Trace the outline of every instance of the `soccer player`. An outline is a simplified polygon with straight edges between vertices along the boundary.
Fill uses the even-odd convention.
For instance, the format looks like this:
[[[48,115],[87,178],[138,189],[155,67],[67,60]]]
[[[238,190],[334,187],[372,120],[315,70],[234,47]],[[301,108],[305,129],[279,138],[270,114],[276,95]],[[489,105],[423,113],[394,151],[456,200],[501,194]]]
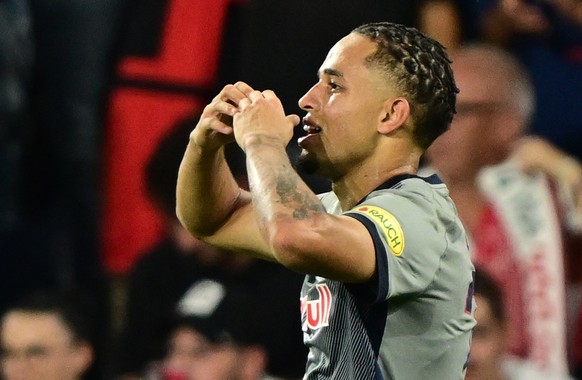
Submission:
[[[447,129],[455,111],[456,88],[448,59],[441,45],[414,29],[391,23],[372,23],[356,28],[332,47],[318,72],[318,81],[298,102],[307,113],[302,122],[307,135],[299,139],[302,152],[297,162],[300,169],[319,173],[332,181],[332,191],[318,196],[300,179],[285,150],[300,120],[297,115],[286,115],[278,98],[272,90],[259,91],[242,82],[226,86],[205,109],[191,136],[179,172],[177,191],[177,214],[184,226],[196,236],[212,244],[276,261],[291,269],[306,274],[301,296],[301,310],[305,343],[310,350],[304,379],[463,379],[474,319],[472,313],[472,266],[465,233],[445,185],[436,177],[422,178],[416,175],[420,157],[433,140]],[[239,189],[224,159],[224,145],[235,141],[245,153],[251,191]]]

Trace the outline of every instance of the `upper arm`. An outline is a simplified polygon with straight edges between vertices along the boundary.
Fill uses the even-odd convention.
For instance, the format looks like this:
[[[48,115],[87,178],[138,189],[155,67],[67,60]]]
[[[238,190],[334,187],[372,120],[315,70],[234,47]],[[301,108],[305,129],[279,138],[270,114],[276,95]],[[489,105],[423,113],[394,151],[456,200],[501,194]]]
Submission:
[[[210,244],[234,251],[247,253],[260,258],[270,260],[274,260],[274,256],[269,244],[262,234],[259,228],[256,215],[252,205],[250,193],[246,191],[242,191],[237,203],[232,212],[222,225],[210,236],[201,237],[203,240]]]
[[[373,241],[376,253],[376,260],[375,283],[371,283],[374,295],[378,300],[406,294],[415,294],[423,292],[432,281],[441,264],[441,260],[447,246],[447,231],[455,227],[454,223],[449,223],[445,221],[449,216],[439,215],[439,211],[428,201],[417,199],[413,200],[398,196],[392,196],[394,199],[387,208],[384,202],[378,202],[370,201],[350,211],[350,215],[366,226]]]
[[[264,259],[275,261],[295,271],[323,276],[329,278],[351,282],[362,282],[372,277],[375,270],[375,255],[374,242],[366,227],[356,219],[343,215],[332,215],[325,212],[317,213],[308,219],[298,220],[281,220],[269,224],[263,234],[258,223],[258,218],[252,204],[250,193],[244,191],[232,213],[220,227],[212,235],[201,237],[205,241],[216,246],[235,251],[246,253]]]
[[[375,253],[373,241],[366,227],[356,219],[343,215],[333,215],[322,212],[303,220],[282,221],[271,227],[273,231],[273,252],[278,261],[290,268],[299,272],[312,274],[346,282],[363,282],[369,280],[374,275],[375,267]]]
[[[281,252],[288,252],[287,265],[300,271],[350,283],[367,283],[376,298],[383,299],[389,296],[421,292],[429,285],[439,267],[442,255],[446,248],[447,224],[440,221],[434,206],[428,201],[420,205],[418,200],[413,201],[404,197],[390,195],[388,200],[367,202],[341,216],[327,215],[293,226],[286,226],[284,234],[288,248],[281,244],[276,245],[275,254],[281,257]]]

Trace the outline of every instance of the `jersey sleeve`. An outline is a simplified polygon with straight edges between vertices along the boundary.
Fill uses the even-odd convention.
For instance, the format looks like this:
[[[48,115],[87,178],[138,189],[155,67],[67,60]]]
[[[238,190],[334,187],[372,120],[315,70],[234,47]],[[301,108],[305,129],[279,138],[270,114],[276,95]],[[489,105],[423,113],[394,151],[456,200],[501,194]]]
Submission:
[[[358,220],[366,227],[374,243],[376,258],[376,273],[372,281],[366,284],[350,285],[350,290],[366,302],[373,303],[396,297],[422,293],[432,281],[439,267],[441,259],[446,249],[445,226],[440,220],[437,207],[426,197],[386,192],[388,193],[368,199],[345,214]]]

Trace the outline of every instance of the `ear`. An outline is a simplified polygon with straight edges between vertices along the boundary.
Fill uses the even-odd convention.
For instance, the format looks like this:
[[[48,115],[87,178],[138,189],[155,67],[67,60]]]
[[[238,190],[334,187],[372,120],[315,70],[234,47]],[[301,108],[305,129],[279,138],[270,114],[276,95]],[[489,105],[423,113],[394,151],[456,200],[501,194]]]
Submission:
[[[75,348],[73,362],[73,366],[78,374],[81,375],[89,369],[93,363],[94,359],[94,353],[92,348],[89,343],[85,342],[79,342]]]
[[[378,128],[378,131],[383,134],[388,134],[394,131],[404,124],[410,115],[410,105],[407,99],[403,97],[398,97],[387,100],[384,105],[384,112]]]

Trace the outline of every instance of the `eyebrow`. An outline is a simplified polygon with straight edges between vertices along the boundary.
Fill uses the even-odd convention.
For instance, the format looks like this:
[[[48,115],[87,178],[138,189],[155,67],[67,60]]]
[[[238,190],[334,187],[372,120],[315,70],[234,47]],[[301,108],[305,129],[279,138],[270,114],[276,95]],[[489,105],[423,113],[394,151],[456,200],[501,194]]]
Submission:
[[[334,76],[338,77],[343,78],[343,74],[339,71],[335,69],[329,68],[327,68],[322,71],[322,73],[320,70],[320,75],[323,74],[330,76]]]

